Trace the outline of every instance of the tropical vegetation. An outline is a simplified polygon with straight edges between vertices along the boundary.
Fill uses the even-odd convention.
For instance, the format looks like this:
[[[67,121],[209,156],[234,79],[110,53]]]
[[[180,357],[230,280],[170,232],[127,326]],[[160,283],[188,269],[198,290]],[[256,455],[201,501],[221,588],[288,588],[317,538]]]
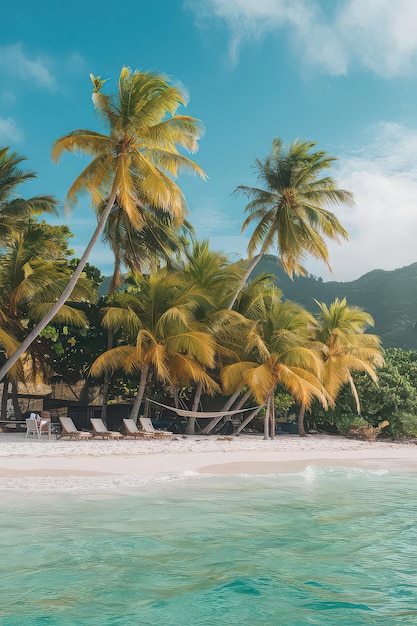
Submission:
[[[10,384],[15,401],[18,382],[62,380],[79,401],[89,402],[95,389],[100,387],[104,406],[120,398],[130,402],[133,420],[149,409],[146,400],[155,397],[175,407],[186,407],[197,412],[208,405],[219,409],[219,416],[200,425],[194,417],[189,417],[186,432],[215,433],[224,411],[250,409],[233,428],[235,432],[262,422],[265,438],[276,436],[276,418],[297,413],[299,434],[309,429],[366,429],[398,436],[413,432],[417,369],[411,356],[387,353],[386,361],[379,337],[367,331],[373,326],[373,316],[342,298],[318,303],[315,313],[284,297],[268,273],[249,280],[252,269],[266,251],[276,248],[287,276],[303,274],[306,254],[328,263],[327,240],[347,239],[347,232],[329,208],[342,203],[352,204],[352,193],[341,189],[327,171],[336,160],[310,142],[298,140],[289,145],[276,138],[266,159],[256,161],[259,187],[238,186],[236,193],[249,197],[243,229],[254,226],[248,249],[250,261],[231,262],[227,255],[210,250],[209,242],[197,240],[187,217],[187,202],[175,179],[182,170],[206,177],[202,169],[183,152],[196,152],[203,125],[194,118],[177,113],[186,102],[185,92],[161,75],[122,68],[116,92],[106,95],[102,78],[92,76],[94,105],[106,131],[80,130],[69,132],[54,143],[52,154],[56,161],[65,151],[91,156],[91,161],[68,190],[66,204],[70,209],[83,194],[89,194],[99,223],[81,259],[74,259],[69,244],[71,233],[66,226],[50,226],[44,220],[45,214],[56,212],[57,201],[46,195],[24,200],[15,190],[35,175],[20,168],[22,159],[7,148],[0,150],[0,375],[3,379],[2,412],[5,416]],[[109,292],[99,299],[96,291],[103,277],[86,259],[100,235],[113,252],[114,266]],[[397,384],[389,407],[379,393]]]

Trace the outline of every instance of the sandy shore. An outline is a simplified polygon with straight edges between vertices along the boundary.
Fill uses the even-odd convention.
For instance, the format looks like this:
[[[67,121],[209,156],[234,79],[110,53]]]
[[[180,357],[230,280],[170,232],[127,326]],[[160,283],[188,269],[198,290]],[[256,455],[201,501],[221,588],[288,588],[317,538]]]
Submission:
[[[211,437],[176,437],[172,440],[74,441],[55,440],[31,441],[25,440],[23,435],[11,435],[2,433],[0,437],[0,489],[51,489],[108,487],[126,484],[130,485],[188,475],[209,474],[217,475],[244,474],[277,474],[299,472],[310,466],[336,466],[359,467],[372,470],[417,471],[417,445],[413,443],[397,443],[382,441],[370,443],[325,435],[316,435],[305,438],[281,435],[274,440],[264,441],[262,437],[252,436],[242,436],[231,440]]]

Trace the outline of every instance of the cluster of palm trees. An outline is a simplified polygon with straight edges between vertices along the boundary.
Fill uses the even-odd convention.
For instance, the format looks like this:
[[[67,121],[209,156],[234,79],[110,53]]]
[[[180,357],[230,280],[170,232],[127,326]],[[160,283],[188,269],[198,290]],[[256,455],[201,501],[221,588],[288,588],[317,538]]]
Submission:
[[[108,332],[108,344],[90,370],[94,376],[104,375],[105,404],[111,372],[138,373],[140,381],[131,416],[137,418],[145,392],[156,379],[170,386],[176,407],[180,387],[194,388],[192,406],[195,411],[203,394],[230,394],[226,407],[242,406],[251,395],[265,407],[265,436],[274,425],[274,393],[285,389],[301,407],[299,425],[315,397],[325,406],[333,403],[342,384],[349,382],[355,394],[351,371],[365,371],[373,378],[382,361],[379,339],[363,332],[373,322],[369,315],[338,300],[329,307],[321,305],[316,319],[294,303],[284,301],[267,276],[247,284],[251,270],[265,252],[276,249],[288,274],[302,274],[304,256],[311,255],[329,263],[325,238],[346,239],[348,235],[329,207],[336,204],[353,202],[351,193],[338,188],[333,178],[323,173],[335,161],[311,142],[296,141],[288,146],[276,138],[265,161],[256,161],[259,187],[238,187],[249,199],[244,227],[255,226],[248,247],[251,262],[230,263],[225,255],[209,251],[208,243],[196,241],[186,217],[186,201],[175,179],[182,170],[206,177],[202,169],[182,152],[196,152],[203,128],[199,121],[176,111],[187,102],[183,89],[157,74],[122,69],[115,94],[103,93],[104,80],[92,76],[94,105],[107,132],[76,130],[55,141],[52,155],[57,161],[64,151],[80,152],[93,158],[68,191],[67,206],[72,207],[82,193],[89,193],[99,223],[75,271],[69,277],[66,227],[52,227],[36,219],[37,214],[56,211],[56,201],[48,196],[23,200],[12,195],[16,186],[34,175],[17,169],[21,160],[6,149],[0,152],[0,287],[0,344],[6,361],[0,369],[0,379],[15,381],[31,361],[35,372],[43,330],[51,323],[85,324],[83,313],[71,303],[95,298],[83,271],[92,247],[101,235],[113,251],[115,260],[110,299],[103,313],[103,324]],[[124,293],[117,293],[123,268],[130,270],[130,288]],[[194,421],[190,418],[187,430],[194,431]]]
[[[268,276],[262,276],[240,291],[232,311],[227,306],[230,294],[240,282],[244,268],[241,264],[229,264],[223,255],[209,250],[207,242],[195,244],[185,257],[182,267],[174,270],[161,269],[148,276],[139,274],[132,278],[132,286],[128,293],[116,294],[105,310],[103,323],[117,338],[118,345],[100,355],[92,366],[91,373],[97,377],[105,372],[139,374],[139,384],[131,415],[136,420],[143,402],[146,388],[148,396],[157,380],[170,387],[173,405],[178,408],[179,389],[192,389],[192,410],[197,411],[202,394],[213,395],[221,393],[229,398],[222,410],[239,409],[250,398],[266,408],[264,421],[266,437],[275,432],[274,395],[285,390],[300,407],[299,433],[304,435],[303,416],[316,398],[324,407],[334,404],[339,390],[344,383],[350,383],[355,393],[352,372],[364,371],[376,380],[376,370],[383,362],[379,338],[363,331],[373,322],[368,314],[337,299],[330,307],[320,303],[316,318],[294,302],[285,301]],[[194,432],[195,418],[188,418],[188,433]],[[203,431],[207,433],[217,424],[214,419]]]

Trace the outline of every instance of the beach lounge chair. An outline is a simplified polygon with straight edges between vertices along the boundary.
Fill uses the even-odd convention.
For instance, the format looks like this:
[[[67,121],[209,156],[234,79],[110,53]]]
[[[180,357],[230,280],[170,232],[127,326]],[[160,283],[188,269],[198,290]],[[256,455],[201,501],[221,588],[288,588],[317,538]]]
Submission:
[[[151,434],[155,437],[172,437],[174,434],[168,431],[156,430],[154,427],[150,418],[140,417],[139,419],[142,430],[147,433]]]
[[[79,431],[76,427],[72,419],[68,417],[58,417],[62,428],[62,432],[58,438],[68,437],[71,439],[81,440],[82,439],[89,439],[92,437],[91,433]]]
[[[97,437],[101,437],[103,439],[116,439],[118,440],[124,437],[120,432],[113,431],[109,431],[106,427],[102,419],[98,418],[91,418],[90,421],[92,425],[93,429],[93,438]]]
[[[123,419],[123,423],[126,436],[137,438],[145,438],[149,439],[154,437],[154,435],[138,429],[133,419]]]

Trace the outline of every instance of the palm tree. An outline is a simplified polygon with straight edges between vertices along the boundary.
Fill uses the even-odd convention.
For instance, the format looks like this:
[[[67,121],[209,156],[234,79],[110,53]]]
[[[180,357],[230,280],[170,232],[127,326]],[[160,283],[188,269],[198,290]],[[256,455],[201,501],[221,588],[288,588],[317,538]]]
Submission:
[[[19,196],[16,187],[37,177],[34,172],[22,170],[20,165],[25,159],[10,151],[8,147],[0,148],[0,244],[6,240],[11,234],[16,233],[19,228],[26,225],[28,219],[36,215],[43,213],[56,213],[56,200],[50,196],[38,196],[28,199],[24,199]]]
[[[115,261],[113,273],[109,289],[109,295],[113,294],[122,283],[122,267],[128,268],[132,272],[140,272],[145,268],[149,269],[161,261],[167,265],[171,265],[173,256],[185,251],[185,237],[187,232],[192,233],[192,226],[185,220],[174,220],[169,213],[148,206],[145,210],[141,204],[136,209],[140,213],[143,224],[140,230],[136,230],[123,206],[118,206],[117,199],[103,230],[103,238],[110,246],[113,252]],[[102,405],[101,418],[106,423],[107,406],[110,378],[110,371],[105,371],[102,388]],[[107,334],[107,351],[113,347],[114,336],[110,327]],[[107,202],[102,202],[98,213],[102,213],[105,209]]]
[[[356,306],[348,306],[345,298],[341,300],[337,299],[329,306],[323,303],[316,302],[320,309],[313,331],[313,337],[320,347],[323,363],[322,382],[332,399],[336,400],[339,390],[344,384],[349,383],[355,400],[358,414],[360,414],[360,402],[352,376],[352,371],[366,372],[373,381],[377,381],[376,370],[384,365],[383,351],[379,337],[365,332],[367,328],[374,325],[373,317]]]
[[[137,276],[138,292],[115,295],[115,306],[109,307],[103,319],[103,325],[115,332],[121,331],[128,345],[120,345],[105,352],[94,362],[90,373],[95,376],[107,371],[113,372],[121,368],[128,373],[140,373],[140,380],[137,394],[130,416],[136,421],[142,401],[146,384],[153,375],[160,380],[174,384],[201,383],[207,391],[216,391],[218,387],[205,370],[214,366],[214,341],[210,334],[193,328],[194,311],[206,297],[193,288],[185,288],[183,282],[177,274],[162,270],[152,274],[149,278]]]
[[[6,358],[17,349],[29,329],[33,327],[51,307],[69,280],[70,274],[66,259],[68,251],[66,239],[68,229],[64,226],[48,226],[47,224],[30,221],[25,228],[8,237],[3,253],[0,257],[0,355]],[[48,350],[43,339],[32,343],[24,358],[18,360],[5,378],[3,393],[7,395],[9,382],[24,381],[28,375],[34,379],[39,372],[45,375],[49,373],[48,361],[45,357]],[[83,313],[67,303],[61,308],[55,319],[58,323],[69,324],[76,326],[86,326],[86,319]],[[88,300],[95,296],[90,281],[80,278],[72,295],[73,300]]]
[[[93,159],[71,186],[66,199],[67,208],[73,206],[83,193],[90,192],[93,207],[98,207],[104,198],[109,198],[95,231],[70,281],[55,304],[44,318],[26,338],[20,347],[0,370],[0,380],[52,319],[69,297],[102,230],[117,198],[119,205],[123,207],[135,228],[140,229],[142,222],[136,207],[145,200],[147,205],[152,205],[166,211],[176,219],[181,219],[187,209],[183,193],[173,179],[182,171],[191,171],[205,178],[204,172],[190,159],[180,153],[179,148],[194,152],[198,147],[198,140],[202,133],[202,124],[192,117],[176,114],[178,107],[186,104],[186,96],[181,87],[170,85],[164,77],[148,72],[133,72],[125,66],[120,73],[117,93],[108,96],[102,93],[103,81],[98,77],[92,77],[93,87],[93,99],[96,110],[108,129],[108,134],[87,130],[74,130],[56,141],[51,152],[57,162],[64,151],[91,155]]]
[[[319,353],[308,345],[308,329],[313,322],[312,317],[299,306],[289,301],[281,302],[274,295],[266,311],[266,317],[257,323],[257,337],[253,336],[248,345],[248,353],[246,359],[224,367],[221,374],[223,386],[226,391],[232,391],[240,385],[245,384],[259,403],[266,405],[264,437],[269,438],[269,426],[271,421],[274,435],[274,393],[278,384],[302,404],[309,407],[314,397],[327,407],[327,394],[320,380],[321,366]]]
[[[261,187],[238,186],[234,193],[243,193],[251,200],[245,209],[248,214],[242,228],[242,232],[250,225],[255,224],[255,228],[249,242],[248,253],[251,259],[240,287],[244,285],[263,254],[274,248],[278,249],[284,270],[290,275],[306,273],[301,264],[307,254],[324,261],[328,266],[328,252],[324,236],[333,240],[345,239],[349,236],[334,214],[325,208],[340,203],[352,204],[353,200],[350,192],[338,188],[333,178],[329,176],[322,176],[323,171],[329,168],[336,159],[328,155],[323,151],[311,151],[318,144],[310,141],[295,141],[287,147],[280,138],[275,138],[272,145],[272,152],[262,161],[257,158],[255,167]],[[238,290],[229,306],[232,308],[237,296]],[[253,256],[259,247],[259,254]]]
[[[228,358],[223,360],[220,364],[220,369],[232,363],[244,362],[250,350],[249,346],[256,347],[259,340],[258,326],[259,320],[266,320],[271,303],[275,300],[279,301],[282,294],[277,288],[272,286],[272,276],[262,275],[245,285],[239,293],[233,310],[241,316],[227,334],[218,332],[218,342],[225,348],[229,349]],[[246,386],[243,378],[237,377],[235,387],[228,385],[223,388],[223,392],[230,395],[222,408],[223,411],[241,408],[252,394],[251,389]],[[214,417],[202,430],[202,434],[209,434],[224,417]]]
[[[241,279],[241,271],[238,264],[231,264],[225,254],[209,250],[209,244],[207,240],[194,242],[192,247],[186,252],[184,264],[182,270],[182,278],[186,284],[192,286],[206,295],[194,312],[194,328],[212,336],[215,342],[216,358],[216,368],[221,366],[224,359],[234,355],[234,348],[230,349],[226,344],[231,342],[237,336],[237,329],[241,330],[246,321],[240,314],[227,308],[227,303],[232,293]],[[197,412],[203,390],[203,386],[200,382],[196,387],[191,410]],[[190,417],[187,424],[186,434],[194,434],[196,418]],[[243,335],[241,334],[237,341],[241,341]]]

